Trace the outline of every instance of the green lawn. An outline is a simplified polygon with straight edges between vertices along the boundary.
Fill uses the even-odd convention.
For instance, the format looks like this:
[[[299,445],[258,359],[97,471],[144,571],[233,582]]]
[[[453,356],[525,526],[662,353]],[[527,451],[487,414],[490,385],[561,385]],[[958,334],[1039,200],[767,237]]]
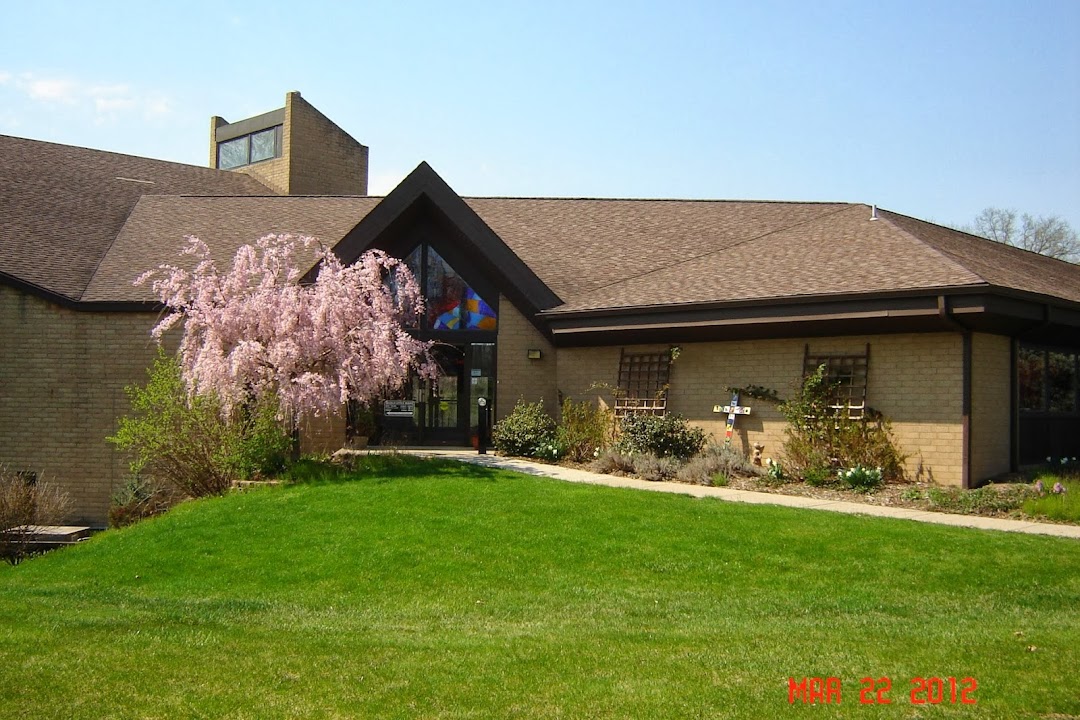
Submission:
[[[0,718],[770,718],[779,716],[873,718],[1027,718],[1080,716],[1080,541],[1007,534],[571,484],[471,466],[392,457],[376,460],[355,479],[270,488],[179,506],[166,516],[0,571]],[[911,679],[917,677],[975,677],[977,706],[944,704],[917,706],[910,703]],[[841,705],[789,707],[789,676],[836,676],[842,681]],[[890,677],[892,706],[860,705],[861,677]]]

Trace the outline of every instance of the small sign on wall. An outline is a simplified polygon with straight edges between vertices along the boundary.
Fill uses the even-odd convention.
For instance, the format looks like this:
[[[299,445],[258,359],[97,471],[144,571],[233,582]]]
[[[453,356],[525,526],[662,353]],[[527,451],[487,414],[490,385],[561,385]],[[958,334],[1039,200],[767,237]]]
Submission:
[[[413,417],[415,408],[415,401],[411,400],[384,400],[384,416],[389,417]]]

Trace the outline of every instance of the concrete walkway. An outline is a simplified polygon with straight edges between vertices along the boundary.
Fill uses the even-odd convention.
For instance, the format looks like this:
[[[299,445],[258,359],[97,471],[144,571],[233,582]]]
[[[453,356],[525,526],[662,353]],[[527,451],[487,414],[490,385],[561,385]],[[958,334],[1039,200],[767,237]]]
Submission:
[[[928,523],[1032,534],[1047,535],[1080,539],[1080,526],[1055,524],[967,515],[960,515],[832,500],[730,489],[722,487],[709,487],[670,482],[650,482],[632,478],[619,477],[489,454],[481,455],[472,450],[450,449],[407,449],[400,452],[425,456],[446,458],[486,466],[559,479],[564,481],[687,495],[698,497],[711,497],[732,502],[773,505],[910,520]]]

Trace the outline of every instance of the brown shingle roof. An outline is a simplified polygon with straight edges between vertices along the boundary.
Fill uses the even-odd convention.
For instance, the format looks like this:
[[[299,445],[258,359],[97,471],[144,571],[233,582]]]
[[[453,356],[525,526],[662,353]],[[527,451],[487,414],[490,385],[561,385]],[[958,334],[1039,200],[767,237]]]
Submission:
[[[847,208],[847,204],[732,201],[475,198],[466,201],[526,264],[558,295],[570,305],[602,289],[693,258],[720,251]],[[647,294],[647,285],[638,289]]]
[[[312,235],[331,248],[382,199],[369,197],[201,197],[147,196],[140,200],[98,267],[83,297],[84,301],[153,301],[154,297],[147,286],[133,287],[131,282],[144,271],[154,269],[163,263],[182,264],[178,254],[187,235],[195,235],[207,243],[218,266],[227,267],[237,248],[270,233],[289,233]]]
[[[943,255],[956,261],[991,285],[1080,302],[1080,265],[1047,257],[1039,254],[887,211],[879,211],[881,217]]]
[[[1080,266],[1064,263],[894,213],[879,211],[879,220],[872,220],[869,206],[843,203],[521,198],[465,198],[465,202],[564,304],[551,311],[563,312],[832,295],[865,294],[993,286],[1080,302]],[[164,262],[175,262],[185,234],[196,234],[210,244],[218,261],[227,262],[237,246],[271,232],[306,233],[334,246],[383,200],[369,197],[269,197],[265,187],[246,175],[29,140],[0,136],[0,272],[74,300],[112,302],[151,300],[149,290],[130,286],[135,276]]]
[[[273,194],[265,186],[246,175],[120,154],[0,135],[0,272],[70,299],[80,299],[98,264],[123,225],[129,213],[141,196],[159,194],[249,195]]]
[[[717,243],[703,236],[689,254],[666,253],[643,272],[612,276],[607,284],[569,300],[555,312],[656,305],[758,300],[837,294],[867,294],[982,284],[982,279],[954,259],[883,221],[871,221],[871,208],[864,205],[832,206],[808,219],[778,224],[775,230],[757,235],[747,234],[741,242]]]

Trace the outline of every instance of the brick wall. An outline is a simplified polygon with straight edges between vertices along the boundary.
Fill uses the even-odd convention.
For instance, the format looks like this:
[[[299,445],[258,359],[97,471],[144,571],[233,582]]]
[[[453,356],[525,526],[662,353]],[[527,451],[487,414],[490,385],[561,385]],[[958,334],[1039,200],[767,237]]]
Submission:
[[[332,453],[344,447],[346,438],[346,419],[344,407],[339,412],[319,417],[313,417],[300,421],[300,452],[306,454],[321,454]]]
[[[802,371],[805,344],[809,342],[813,354],[860,353],[871,343],[867,402],[891,419],[895,437],[902,451],[908,455],[907,470],[910,476],[956,486],[962,482],[962,340],[956,333],[865,336],[848,338],[791,339],[684,344],[671,372],[669,407],[722,440],[726,417],[712,413],[712,406],[730,401],[725,386],[759,385],[776,389],[783,398],[789,396]],[[616,384],[621,347],[566,349],[559,350],[557,381],[559,390],[579,398],[605,399],[605,393],[586,390],[594,383]],[[753,399],[743,399],[753,409],[750,415],[737,418],[735,438],[745,452],[757,441],[765,445],[765,456],[779,457],[782,448],[784,421],[773,403]],[[655,351],[666,346],[627,346],[629,352]]]
[[[976,333],[972,338],[972,393],[971,438],[972,480],[976,482],[1010,471],[1010,397],[1012,385],[1010,375],[1011,342],[1008,337]]]
[[[495,417],[496,421],[506,416],[513,408],[519,398],[532,402],[543,400],[547,411],[554,416],[558,406],[556,379],[556,353],[548,341],[525,316],[520,313],[505,296],[500,296],[498,326],[497,355],[497,404]],[[530,349],[540,349],[542,356],[539,360],[529,360],[526,353]]]
[[[283,155],[289,158],[289,195],[366,195],[368,184],[368,148],[355,140],[306,101],[296,92],[289,92],[286,99],[286,121],[284,129]]]
[[[92,313],[69,310],[7,286],[0,286],[0,332],[5,340],[0,345],[0,462],[15,470],[32,470],[71,493],[79,512],[71,521],[104,524],[113,489],[127,477],[127,463],[104,438],[115,432],[117,419],[131,409],[122,388],[133,383],[144,383],[157,348],[148,333],[157,320],[156,313]]]

